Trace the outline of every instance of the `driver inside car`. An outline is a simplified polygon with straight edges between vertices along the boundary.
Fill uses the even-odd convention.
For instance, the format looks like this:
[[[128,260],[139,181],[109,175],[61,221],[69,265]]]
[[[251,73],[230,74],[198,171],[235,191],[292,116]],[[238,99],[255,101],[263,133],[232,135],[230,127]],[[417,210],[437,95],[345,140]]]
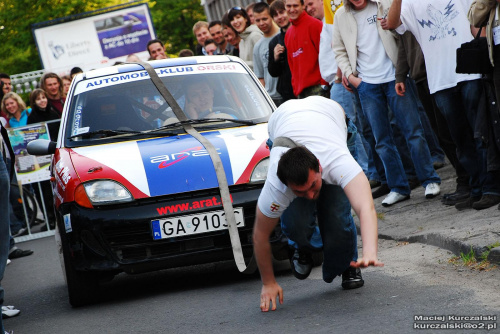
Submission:
[[[222,112],[225,109],[229,109],[229,108],[218,106],[214,106],[214,99],[215,95],[213,89],[207,81],[202,80],[189,83],[186,90],[184,111],[189,119],[219,118],[238,119],[235,115]],[[170,117],[164,123],[164,125],[170,124],[178,121],[177,117]]]
[[[211,114],[213,114],[214,91],[206,81],[193,82],[187,89],[186,96],[185,114],[191,119],[196,119],[207,118]]]

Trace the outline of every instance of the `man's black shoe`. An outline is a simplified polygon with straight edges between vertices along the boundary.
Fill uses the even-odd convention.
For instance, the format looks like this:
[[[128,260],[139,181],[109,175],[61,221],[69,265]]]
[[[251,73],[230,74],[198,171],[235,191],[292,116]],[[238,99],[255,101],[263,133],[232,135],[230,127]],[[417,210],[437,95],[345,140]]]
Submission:
[[[13,259],[14,259],[31,255],[34,252],[31,250],[27,250],[15,249],[15,250],[10,253],[9,252],[8,258],[12,260]]]
[[[362,287],[364,284],[364,280],[362,279],[361,270],[358,268],[350,267],[343,273],[342,274],[342,288],[347,290],[348,289],[353,289]]]
[[[442,202],[445,205],[449,205],[451,206],[463,201],[469,198],[470,196],[470,192],[465,190],[457,190],[456,192],[452,193],[448,193],[443,195]]]
[[[372,196],[374,200],[375,199],[388,194],[390,193],[390,189],[387,184],[382,184],[382,185],[372,192]]]
[[[475,210],[480,210],[489,208],[495,205],[500,203],[500,196],[486,194],[482,196],[480,200],[472,204],[472,208],[477,209]]]
[[[477,197],[470,197],[463,201],[459,202],[456,205],[455,203],[455,208],[460,211],[472,208],[472,207],[474,203],[480,201],[481,197],[479,196],[475,196]]]
[[[311,272],[313,265],[313,260],[311,251],[304,250],[292,249],[291,252],[290,263],[293,275],[298,279],[302,280],[307,278]]]
[[[371,179],[370,181],[369,179],[369,182],[371,189],[376,188],[380,186],[381,186],[381,182],[380,181]]]

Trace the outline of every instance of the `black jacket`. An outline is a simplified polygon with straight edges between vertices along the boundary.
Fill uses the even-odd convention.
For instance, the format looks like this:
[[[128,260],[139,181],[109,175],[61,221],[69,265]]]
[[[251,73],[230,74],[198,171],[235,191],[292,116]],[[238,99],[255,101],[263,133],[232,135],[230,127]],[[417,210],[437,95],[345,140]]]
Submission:
[[[60,114],[54,109],[49,102],[45,110],[40,110],[36,105],[32,106],[32,112],[28,117],[27,124],[31,124],[49,121],[54,120],[60,120]],[[57,141],[58,131],[59,133],[60,122],[53,122],[48,124],[49,133],[51,141]]]
[[[274,49],[278,43],[285,46],[285,33],[282,29],[279,34],[274,37],[269,43],[269,54],[268,71],[272,77],[278,77],[277,90],[285,101],[296,98],[293,92],[291,81],[291,73],[287,58],[287,51],[285,48],[285,52],[280,55],[280,58],[277,62],[274,57]]]

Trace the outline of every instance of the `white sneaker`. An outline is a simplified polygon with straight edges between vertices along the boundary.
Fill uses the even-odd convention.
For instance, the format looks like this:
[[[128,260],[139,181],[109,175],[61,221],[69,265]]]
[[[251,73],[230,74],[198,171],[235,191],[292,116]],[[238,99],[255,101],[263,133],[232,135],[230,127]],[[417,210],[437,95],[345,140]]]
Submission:
[[[391,191],[383,201],[382,200],[382,205],[386,207],[390,206],[401,201],[402,201],[406,200],[410,198],[410,195],[403,195],[399,193]]]
[[[439,184],[435,183],[431,183],[427,185],[425,189],[425,197],[428,199],[432,198],[436,196],[440,193],[440,188]]]
[[[2,306],[2,318],[8,318],[16,316],[20,313],[20,310],[15,309],[14,306]]]

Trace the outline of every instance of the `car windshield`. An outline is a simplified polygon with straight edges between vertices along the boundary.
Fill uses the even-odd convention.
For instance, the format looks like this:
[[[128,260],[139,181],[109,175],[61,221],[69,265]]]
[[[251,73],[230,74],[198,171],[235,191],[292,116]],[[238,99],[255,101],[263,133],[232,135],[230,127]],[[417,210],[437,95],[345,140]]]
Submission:
[[[96,140],[119,140],[133,136],[157,135],[162,132],[176,134],[183,132],[182,128],[170,105],[166,102],[152,82],[145,70],[121,72],[118,66],[113,74],[89,78],[79,81],[74,87],[66,125],[65,138],[67,146],[71,147],[94,144]],[[239,126],[243,123],[258,123],[267,121],[272,111],[271,105],[257,84],[242,65],[236,62],[201,64],[156,68],[157,73],[184,113],[195,127],[203,127],[211,129],[234,126]]]

